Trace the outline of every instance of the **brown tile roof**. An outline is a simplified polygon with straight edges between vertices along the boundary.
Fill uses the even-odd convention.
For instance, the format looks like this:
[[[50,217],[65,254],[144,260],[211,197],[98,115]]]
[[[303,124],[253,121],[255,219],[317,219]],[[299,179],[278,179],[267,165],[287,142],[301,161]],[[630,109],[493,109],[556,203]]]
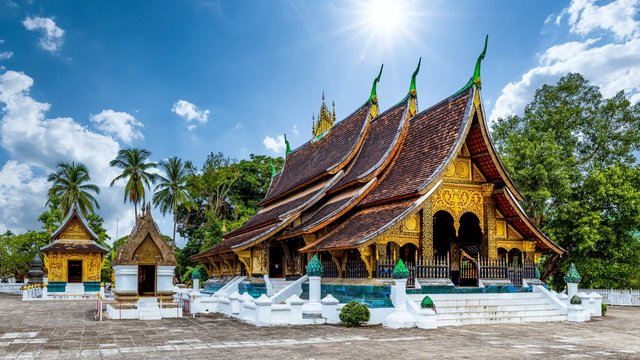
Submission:
[[[472,90],[455,97],[451,97],[416,115],[409,122],[407,132],[397,156],[388,167],[383,175],[380,184],[360,203],[367,206],[379,202],[393,201],[395,199],[418,194],[426,184],[434,179],[438,169],[442,168],[449,158],[458,142],[462,140],[461,136],[465,115],[470,104]]]
[[[353,248],[361,241],[372,236],[385,226],[390,224],[406,211],[410,209],[415,203],[415,199],[410,200],[404,200],[399,202],[362,209],[358,211],[348,218],[341,225],[314,243],[300,250],[303,251],[320,251]]]
[[[391,150],[398,140],[404,121],[404,115],[407,105],[406,101],[403,101],[398,104],[371,121],[370,126],[359,152],[353,163],[349,168],[347,173],[334,188],[336,189],[370,175],[380,168],[386,158],[391,156]]]
[[[42,247],[41,251],[46,252],[75,253],[107,253],[108,249],[91,240],[57,240],[49,244]]]
[[[280,177],[276,185],[262,202],[261,205],[271,202],[277,198],[293,191],[305,184],[323,175],[337,172],[336,167],[350,157],[357,150],[357,146],[365,131],[368,120],[370,105],[368,102],[343,120],[339,122],[321,139],[308,142],[292,152],[287,157]]]
[[[281,225],[281,221],[277,223],[271,224],[225,239],[220,243],[206,250],[191,257],[191,259],[198,259],[213,255],[219,254],[230,251],[233,247],[242,245],[244,243],[259,240],[261,237],[270,236],[272,231],[276,230]]]
[[[240,228],[234,230],[225,235],[225,238],[231,237],[256,227],[265,225],[271,223],[278,222],[281,216],[286,213],[294,210],[303,205],[317,195],[323,189],[319,189],[308,194],[284,203],[283,204],[262,212],[257,213],[243,224]]]
[[[493,195],[498,209],[505,217],[510,218],[509,222],[524,238],[533,238],[537,239],[537,245],[543,249],[553,251],[559,254],[564,254],[565,250],[554,242],[538,229],[528,217],[518,203],[515,197],[507,187],[493,191]]]

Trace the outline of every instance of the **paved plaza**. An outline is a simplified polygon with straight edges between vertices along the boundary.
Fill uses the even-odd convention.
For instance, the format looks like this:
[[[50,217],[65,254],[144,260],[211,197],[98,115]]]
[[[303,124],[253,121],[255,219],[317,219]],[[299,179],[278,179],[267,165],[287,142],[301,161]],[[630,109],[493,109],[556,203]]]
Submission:
[[[611,307],[606,317],[596,319],[588,323],[549,323],[518,325],[478,325],[442,328],[434,331],[416,329],[390,330],[379,326],[352,328],[325,325],[321,326],[257,328],[219,315],[201,315],[196,318],[171,319],[156,321],[94,321],[95,303],[89,301],[21,302],[18,297],[0,294],[0,359],[31,358],[53,359],[62,358],[107,359],[362,359],[387,358],[415,359],[434,358],[594,358],[615,358],[640,359],[640,308]]]

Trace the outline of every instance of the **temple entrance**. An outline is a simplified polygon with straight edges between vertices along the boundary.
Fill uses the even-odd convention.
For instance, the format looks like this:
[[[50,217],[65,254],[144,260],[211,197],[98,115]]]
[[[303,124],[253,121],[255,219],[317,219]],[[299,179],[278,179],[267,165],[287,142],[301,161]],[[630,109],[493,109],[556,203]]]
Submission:
[[[82,261],[80,260],[69,260],[68,263],[68,283],[82,283]]]
[[[407,280],[407,287],[413,288],[415,285],[415,270],[417,254],[418,249],[416,245],[412,244],[406,244],[400,247],[399,253],[400,259],[404,262],[406,266],[409,271],[409,277]]]
[[[467,212],[462,215],[460,219],[460,225],[458,233],[458,242],[461,250],[460,271],[460,286],[478,286],[479,280],[479,272],[478,261],[480,254],[480,249],[483,236],[481,229],[479,218],[471,212]]]
[[[282,247],[279,243],[273,243],[269,248],[269,278],[280,278],[284,277],[284,251]]]
[[[156,279],[156,265],[138,265],[138,295],[142,296],[147,295],[147,296],[152,295],[151,296],[155,295],[155,291],[156,285],[155,281]]]
[[[459,256],[459,248],[456,243],[456,234],[454,224],[454,217],[446,211],[442,210],[435,213],[433,219],[433,237],[434,257],[448,257],[450,266],[450,278],[455,285],[458,285],[460,273]]]

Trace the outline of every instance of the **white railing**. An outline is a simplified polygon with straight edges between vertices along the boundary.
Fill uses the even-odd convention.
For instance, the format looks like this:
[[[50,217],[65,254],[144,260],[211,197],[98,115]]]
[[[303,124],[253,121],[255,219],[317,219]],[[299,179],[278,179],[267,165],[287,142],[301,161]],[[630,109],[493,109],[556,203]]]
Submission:
[[[602,296],[602,303],[609,305],[636,306],[640,306],[640,290],[628,289],[581,289],[581,291],[586,292],[595,292]]]
[[[21,294],[21,288],[26,284],[22,283],[0,283],[0,293],[19,294]]]
[[[287,299],[294,295],[299,297],[302,293],[302,284],[308,280],[308,276],[304,275],[284,288],[279,291],[271,297],[271,301],[275,304],[279,304],[283,302]]]

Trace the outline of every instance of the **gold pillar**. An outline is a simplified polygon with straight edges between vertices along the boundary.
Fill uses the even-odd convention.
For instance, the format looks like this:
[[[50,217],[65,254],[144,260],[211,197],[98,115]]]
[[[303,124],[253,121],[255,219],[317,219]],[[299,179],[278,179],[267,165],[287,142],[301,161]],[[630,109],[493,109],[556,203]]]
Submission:
[[[432,204],[432,200],[429,198],[425,203],[421,215],[422,219],[421,224],[421,234],[422,256],[423,260],[429,260],[433,259],[434,254],[433,239],[433,225]]]
[[[495,202],[492,196],[492,192],[495,184],[488,183],[482,184],[483,190],[483,208],[485,222],[482,226],[485,240],[481,247],[481,255],[488,258],[489,260],[494,261],[498,259],[496,235],[496,207]]]

